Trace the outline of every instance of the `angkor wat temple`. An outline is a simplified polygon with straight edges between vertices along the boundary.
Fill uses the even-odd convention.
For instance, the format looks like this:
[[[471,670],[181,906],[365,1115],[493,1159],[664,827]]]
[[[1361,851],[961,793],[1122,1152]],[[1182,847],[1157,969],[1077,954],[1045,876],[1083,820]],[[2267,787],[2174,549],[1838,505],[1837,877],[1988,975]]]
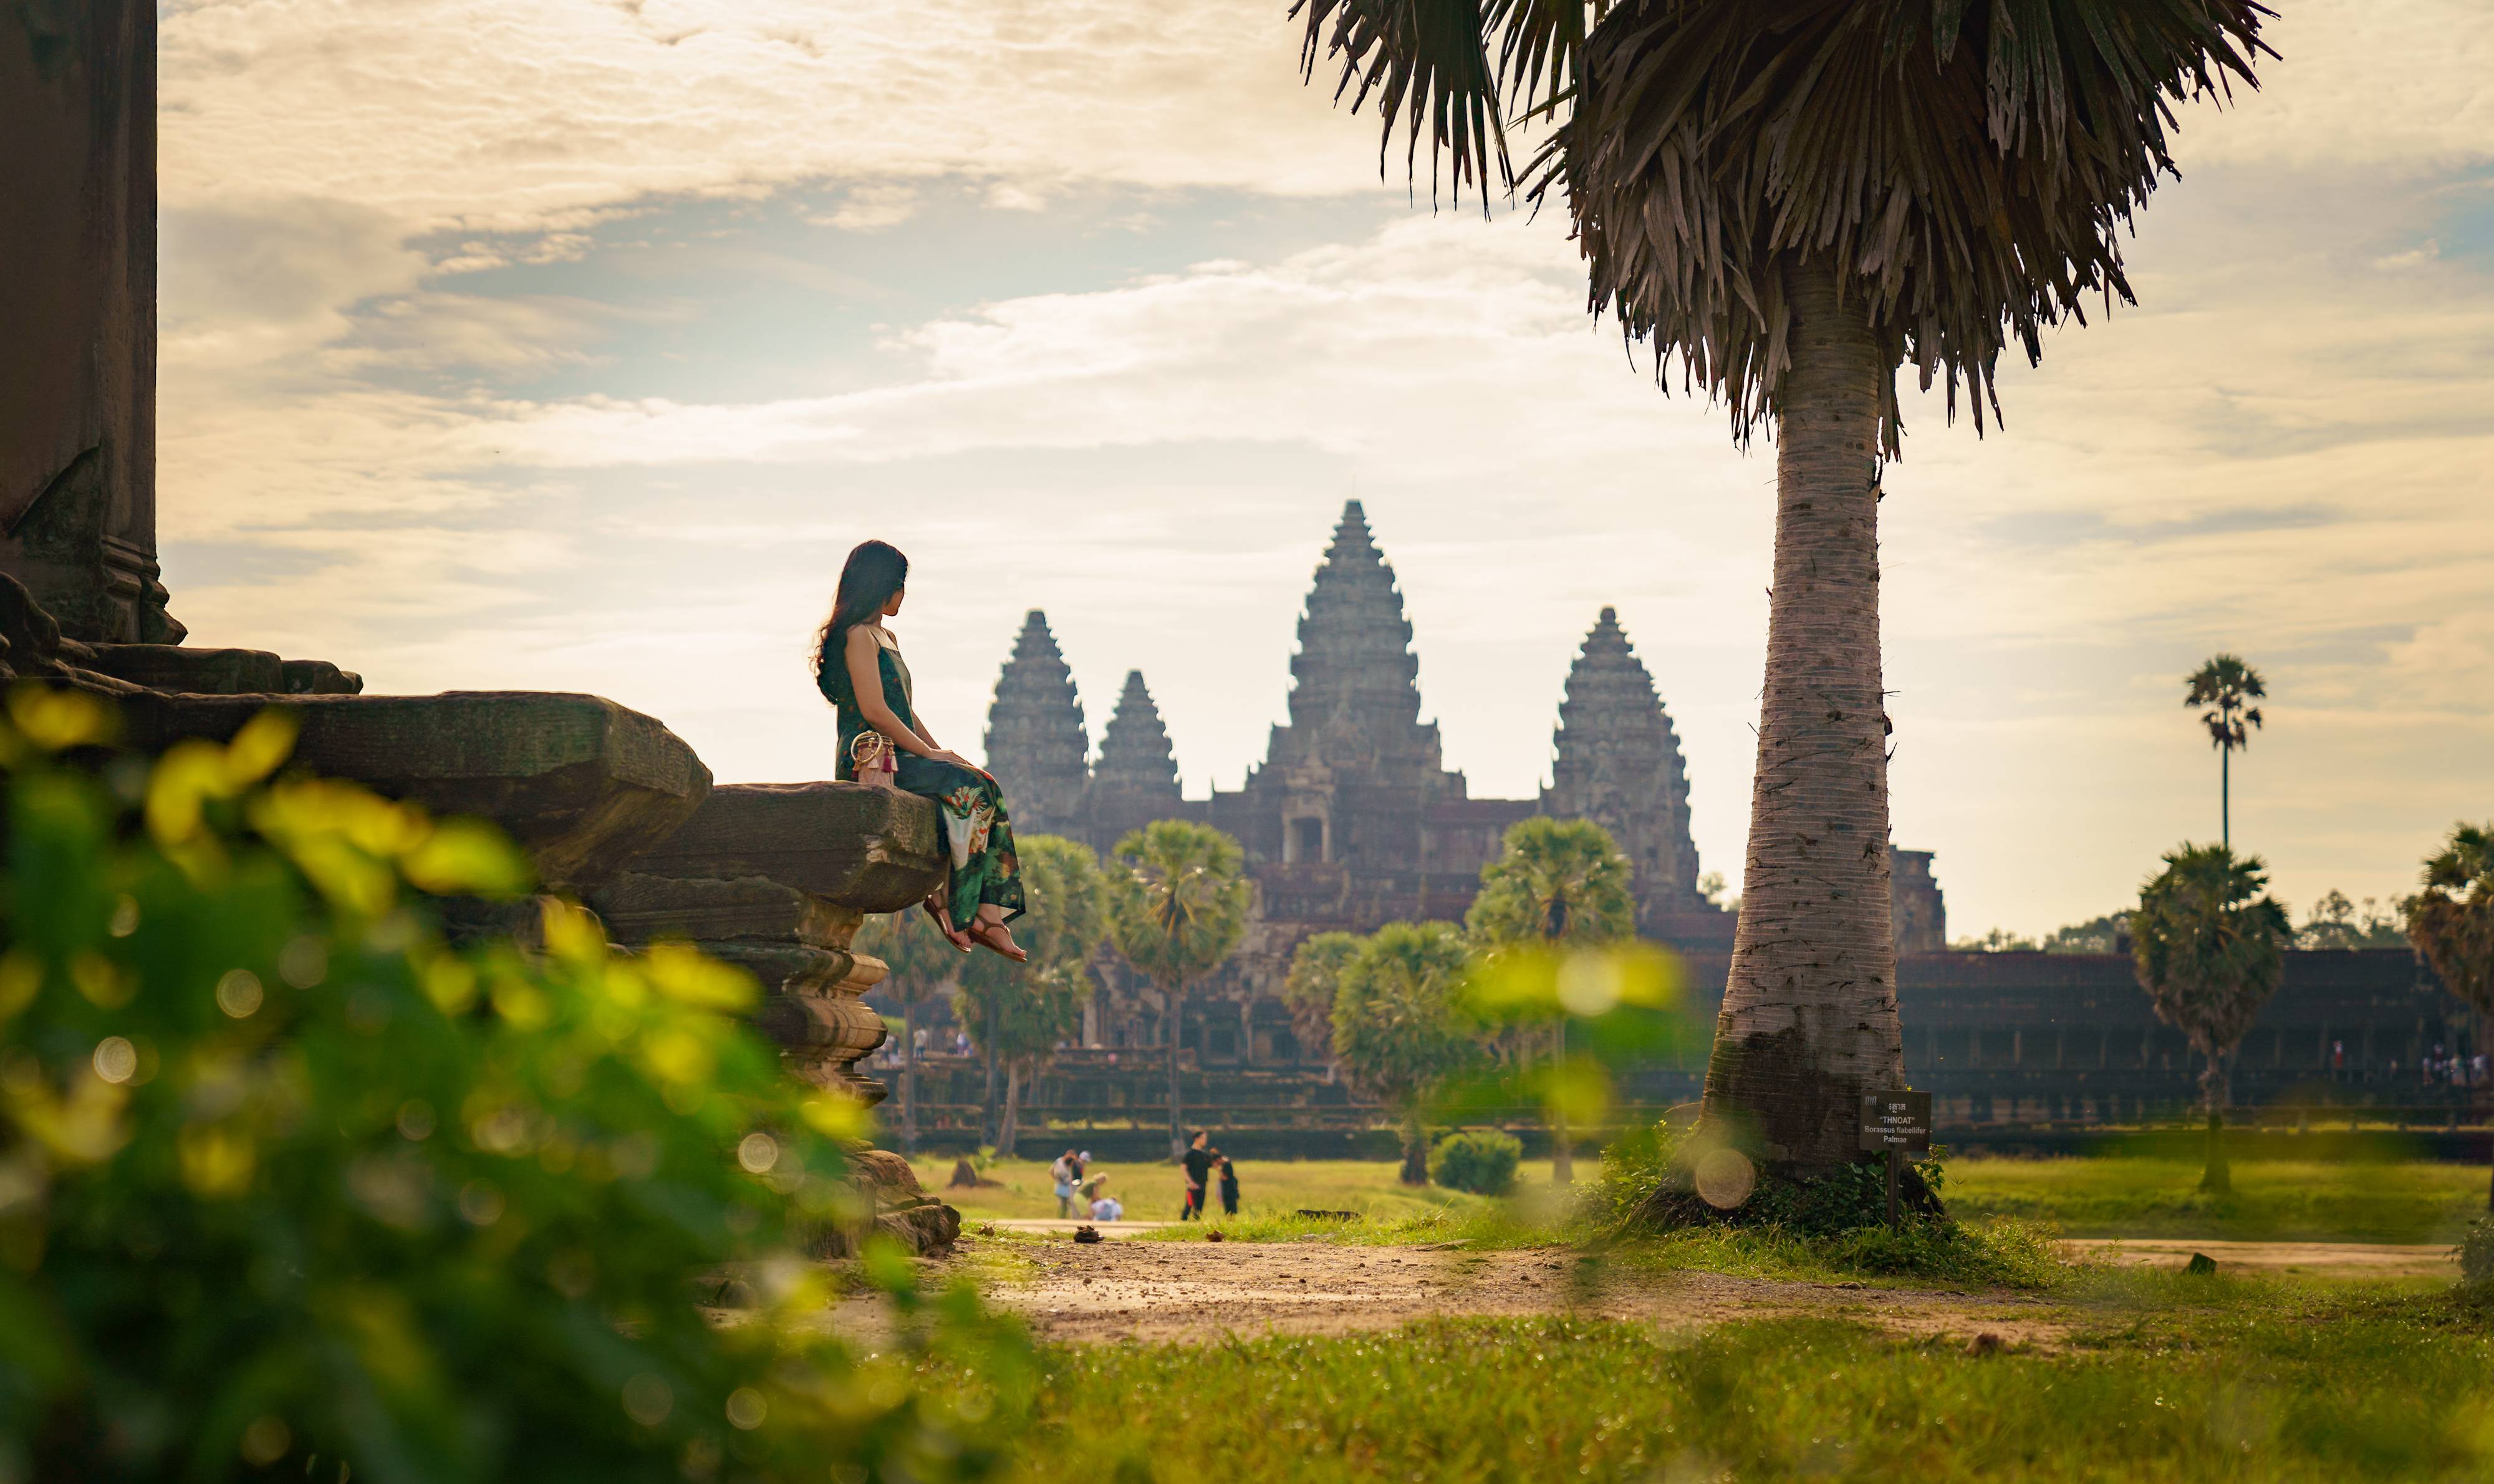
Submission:
[[[1267,1151],[1316,1152],[1356,1136],[1367,1114],[1327,1074],[1325,1047],[1301,1045],[1280,997],[1292,949],[1318,930],[1370,931],[1389,921],[1460,920],[1510,823],[1537,814],[1597,820],[1632,859],[1640,933],[1677,948],[1688,965],[1690,1043],[1630,1075],[1626,1093],[1650,1109],[1697,1096],[1735,920],[1700,893],[1684,757],[1653,679],[1608,607],[1583,641],[1558,712],[1551,782],[1535,800],[1475,800],[1462,773],[1445,769],[1436,725],[1422,721],[1413,634],[1392,573],[1355,500],[1345,506],[1299,622],[1288,714],[1239,789],[1185,799],[1169,735],[1141,673],[1130,671],[1093,759],[1080,698],[1043,613],[1030,613],[999,678],[986,737],[988,763],[1006,784],[1022,833],[1067,834],[1107,853],[1128,830],[1166,816],[1210,822],[1242,841],[1258,887],[1257,914],[1241,951],[1223,973],[1190,992],[1180,1038],[1189,1107]],[[1891,887],[1908,1075],[1951,1128],[2122,1123],[2179,1114],[2197,1099],[2198,1061],[2177,1032],[2155,1021],[2125,954],[1951,952],[1931,851],[1891,850]],[[2405,950],[2291,953],[2285,986],[2246,1040],[2233,1081],[2245,1103],[2452,1109],[2484,1094],[2422,1070],[2485,1045],[2477,1020]],[[1026,1114],[1101,1148],[1117,1148],[1128,1119],[1150,1129],[1162,1115],[1163,1011],[1152,989],[1107,956],[1081,1046],[1066,1048],[1030,1092]],[[977,1123],[978,1073],[973,1060],[937,1054],[927,1060],[926,1125],[956,1143]]]
[[[1358,500],[1347,501],[1300,618],[1287,721],[1272,728],[1264,759],[1236,790],[1185,799],[1169,735],[1141,671],[1129,672],[1093,763],[1081,701],[1043,612],[1030,612],[997,682],[986,736],[987,764],[1006,786],[1021,833],[1072,836],[1106,854],[1129,831],[1160,817],[1207,821],[1242,842],[1258,888],[1258,912],[1246,945],[1227,971],[1193,997],[1217,1004],[1189,1034],[1205,1057],[1284,1064],[1300,1056],[1280,993],[1292,951],[1308,934],[1333,929],[1366,932],[1393,921],[1461,920],[1508,826],[1534,815],[1592,819],[1606,829],[1632,862],[1639,932],[1694,954],[1728,950],[1735,919],[1701,893],[1683,753],[1654,681],[1609,607],[1602,609],[1570,669],[1554,734],[1553,780],[1535,800],[1474,799],[1462,772],[1445,768],[1437,724],[1421,720],[1417,656],[1392,566],[1379,550]],[[1115,981],[1087,1028],[1089,1045],[1113,1047],[1161,1045],[1157,996],[1141,984]],[[1935,951],[1941,946],[1943,909],[1926,851],[1898,853],[1900,941]]]

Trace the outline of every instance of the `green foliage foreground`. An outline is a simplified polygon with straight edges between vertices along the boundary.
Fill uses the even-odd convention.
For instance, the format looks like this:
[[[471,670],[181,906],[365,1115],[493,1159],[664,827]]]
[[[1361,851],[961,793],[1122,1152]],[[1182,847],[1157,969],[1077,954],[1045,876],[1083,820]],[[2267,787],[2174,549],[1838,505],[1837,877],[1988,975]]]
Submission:
[[[871,1251],[866,1267],[900,1306],[899,1340],[865,1359],[819,1332],[827,1274],[801,1255],[829,1227],[853,1218],[838,1137],[864,1132],[855,1107],[800,1089],[735,1016],[758,992],[750,977],[679,949],[620,957],[588,913],[556,904],[543,913],[544,952],[444,945],[416,888],[506,896],[526,887],[526,863],[484,827],[438,822],[346,784],[276,774],[292,739],[282,716],[262,716],[227,745],[186,741],[153,763],[98,747],[111,717],[85,696],[28,688],[13,693],[0,740],[8,794],[0,957],[0,1480],[275,1476],[333,1480],[942,1478],[985,1473],[1000,1459],[989,1433],[1010,1413],[1016,1350],[989,1334],[967,1292],[920,1301],[900,1254]],[[936,1403],[914,1383],[914,1367],[930,1352],[980,1372],[982,1389]],[[740,1322],[716,1325],[700,1305],[735,1276],[753,1296]]]
[[[1392,1332],[1183,1347],[1097,1347],[1046,1352],[1040,1427],[1025,1457],[1023,1476],[1147,1482],[1551,1479],[1647,1481],[2153,1481],[2157,1484],[2485,1478],[2494,1468],[2494,1405],[2484,1382],[2494,1352],[2487,1320],[2444,1298],[2349,1299],[2327,1290],[2134,1274],[2109,1284],[2058,1351],[1974,1352],[1963,1335],[1911,1342],[1833,1320],[1739,1323],[1694,1335],[1582,1318],[1434,1321]]]

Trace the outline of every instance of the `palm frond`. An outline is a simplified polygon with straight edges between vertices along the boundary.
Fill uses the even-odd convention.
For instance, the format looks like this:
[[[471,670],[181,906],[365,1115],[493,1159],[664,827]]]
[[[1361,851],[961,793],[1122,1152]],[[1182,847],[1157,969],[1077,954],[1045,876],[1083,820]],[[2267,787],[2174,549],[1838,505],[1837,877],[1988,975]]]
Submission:
[[[1793,318],[1788,274],[1806,263],[1833,269],[1848,305],[1857,297],[1890,364],[1911,361],[1925,389],[1943,381],[1952,418],[1962,381],[1978,427],[1998,411],[1993,368],[2012,341],[2038,360],[2043,328],[2083,314],[2088,297],[2132,299],[2115,237],[2172,163],[2173,104],[2251,83],[2265,8],[2254,0],[1623,0],[1585,42],[1572,113],[1540,157],[1533,196],[1563,190],[1591,270],[1592,308],[1616,315],[1626,336],[1655,344],[1658,379],[1676,355],[1684,388],[1702,386],[1727,404],[1737,439],[1778,412]],[[1900,451],[1893,379],[1882,379],[1882,444]]]
[[[1588,30],[1611,0],[1295,0],[1290,17],[1304,22],[1301,72],[1312,80],[1321,60],[1339,63],[1335,101],[1349,95],[1354,111],[1374,98],[1382,125],[1380,172],[1386,170],[1399,127],[1404,141],[1406,172],[1415,178],[1423,134],[1429,144],[1433,203],[1442,183],[1441,165],[1450,167],[1452,196],[1458,201],[1467,183],[1478,191],[1485,210],[1493,187],[1511,189],[1515,180],[1505,132],[1508,115],[1528,106],[1547,114],[1571,93]]]

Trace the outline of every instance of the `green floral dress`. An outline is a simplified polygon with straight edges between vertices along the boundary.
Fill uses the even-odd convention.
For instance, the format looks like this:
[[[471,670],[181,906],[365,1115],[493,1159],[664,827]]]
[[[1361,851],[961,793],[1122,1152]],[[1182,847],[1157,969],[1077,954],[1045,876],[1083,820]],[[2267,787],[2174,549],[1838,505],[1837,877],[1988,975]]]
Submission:
[[[950,858],[949,911],[954,924],[966,928],[983,903],[1000,907],[1008,923],[1022,914],[1025,904],[1012,831],[998,785],[980,772],[897,750],[897,787],[936,801]],[[817,677],[819,687],[836,709],[839,744],[836,777],[846,782],[855,780],[852,745],[859,734],[870,731],[853,694],[846,667],[832,655]],[[889,631],[877,627],[879,672],[885,705],[897,715],[915,722],[910,674]]]

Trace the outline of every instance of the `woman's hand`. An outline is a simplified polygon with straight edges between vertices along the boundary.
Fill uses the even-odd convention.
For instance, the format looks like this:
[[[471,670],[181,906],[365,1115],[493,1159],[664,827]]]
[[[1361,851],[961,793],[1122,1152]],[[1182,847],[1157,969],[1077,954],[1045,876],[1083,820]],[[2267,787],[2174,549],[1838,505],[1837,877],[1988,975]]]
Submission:
[[[939,749],[922,754],[929,760],[958,767],[976,773],[993,782],[993,777],[983,769],[949,749]]]

